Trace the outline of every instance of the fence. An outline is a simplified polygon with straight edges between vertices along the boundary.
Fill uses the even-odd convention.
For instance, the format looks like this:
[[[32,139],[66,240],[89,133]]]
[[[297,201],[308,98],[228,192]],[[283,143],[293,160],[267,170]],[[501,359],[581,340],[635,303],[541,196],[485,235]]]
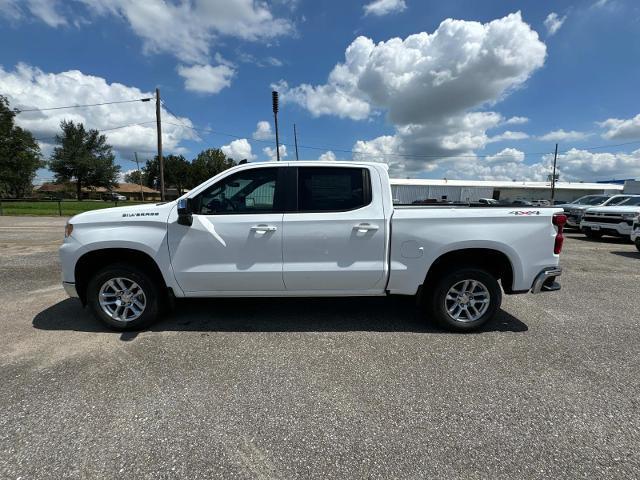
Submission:
[[[155,203],[153,202],[129,201],[123,201],[111,200],[107,201],[95,200],[84,200],[80,201],[76,200],[50,199],[48,200],[38,199],[0,199],[0,216],[13,215],[63,216],[70,216],[87,211],[91,210],[130,205],[136,205],[144,203]]]

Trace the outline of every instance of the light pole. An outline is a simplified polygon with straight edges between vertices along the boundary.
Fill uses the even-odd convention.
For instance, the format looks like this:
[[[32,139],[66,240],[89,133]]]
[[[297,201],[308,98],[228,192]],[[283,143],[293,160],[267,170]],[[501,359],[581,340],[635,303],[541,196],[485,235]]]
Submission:
[[[278,106],[279,100],[277,91],[272,91],[272,99],[274,119],[275,130],[276,148],[277,161],[280,161],[279,146],[279,142],[278,119]]]

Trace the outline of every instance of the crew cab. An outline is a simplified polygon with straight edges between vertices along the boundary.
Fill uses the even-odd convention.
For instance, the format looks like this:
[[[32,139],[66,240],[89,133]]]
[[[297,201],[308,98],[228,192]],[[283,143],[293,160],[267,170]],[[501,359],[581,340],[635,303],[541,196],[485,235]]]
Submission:
[[[172,202],[89,211],[71,218],[66,227],[65,240],[60,249],[64,286],[69,296],[78,297],[101,321],[118,330],[139,329],[155,321],[166,302],[174,297],[302,297],[415,295],[428,312],[428,317],[453,330],[476,329],[497,314],[503,294],[551,292],[559,289],[559,254],[562,247],[565,216],[559,208],[481,206],[473,208],[448,205],[394,207],[386,165],[377,163],[301,161],[249,163],[226,170]]]
[[[627,199],[617,205],[592,208],[586,210],[580,225],[583,232],[588,238],[596,239],[600,238],[604,235],[609,235],[621,237],[630,237],[634,220],[640,213],[640,195],[629,195]]]

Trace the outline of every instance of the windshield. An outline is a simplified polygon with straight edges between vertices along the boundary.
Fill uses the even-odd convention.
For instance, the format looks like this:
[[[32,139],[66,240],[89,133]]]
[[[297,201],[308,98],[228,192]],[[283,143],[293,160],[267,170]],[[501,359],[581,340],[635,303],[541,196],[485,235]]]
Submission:
[[[584,196],[572,202],[573,204],[582,205],[599,205],[606,201],[609,197],[607,196]]]
[[[640,196],[636,197],[629,197],[624,201],[618,204],[621,206],[640,206]]]
[[[630,198],[632,197],[627,196],[619,195],[621,196],[616,196],[612,197],[602,205],[605,206],[613,206],[618,205],[624,202]]]

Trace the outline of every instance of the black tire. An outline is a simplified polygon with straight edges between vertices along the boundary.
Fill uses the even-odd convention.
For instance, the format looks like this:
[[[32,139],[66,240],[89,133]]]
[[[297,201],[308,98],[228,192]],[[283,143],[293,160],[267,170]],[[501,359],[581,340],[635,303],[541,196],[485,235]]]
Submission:
[[[160,311],[160,289],[156,282],[146,273],[138,267],[123,264],[113,264],[96,272],[90,280],[87,287],[87,303],[94,315],[102,322],[112,329],[120,331],[139,330],[157,321]],[[122,278],[136,283],[143,290],[143,297],[145,302],[143,311],[138,317],[129,321],[119,320],[108,315],[101,306],[99,296],[102,285],[115,278]]]
[[[584,233],[588,239],[598,240],[602,238],[603,234],[599,231],[595,231],[589,228],[584,228]]]
[[[637,237],[635,240],[635,245],[638,251],[640,252],[640,237]]]
[[[428,293],[427,311],[431,319],[447,330],[463,332],[476,330],[494,317],[501,305],[502,297],[502,290],[496,278],[486,271],[480,268],[457,268],[434,282]],[[463,318],[459,319],[454,318],[448,311],[447,302],[452,303],[446,298],[451,288],[467,280],[479,282],[479,289],[484,288],[488,295],[488,305],[485,311],[476,319]],[[482,311],[482,305],[477,313]]]

